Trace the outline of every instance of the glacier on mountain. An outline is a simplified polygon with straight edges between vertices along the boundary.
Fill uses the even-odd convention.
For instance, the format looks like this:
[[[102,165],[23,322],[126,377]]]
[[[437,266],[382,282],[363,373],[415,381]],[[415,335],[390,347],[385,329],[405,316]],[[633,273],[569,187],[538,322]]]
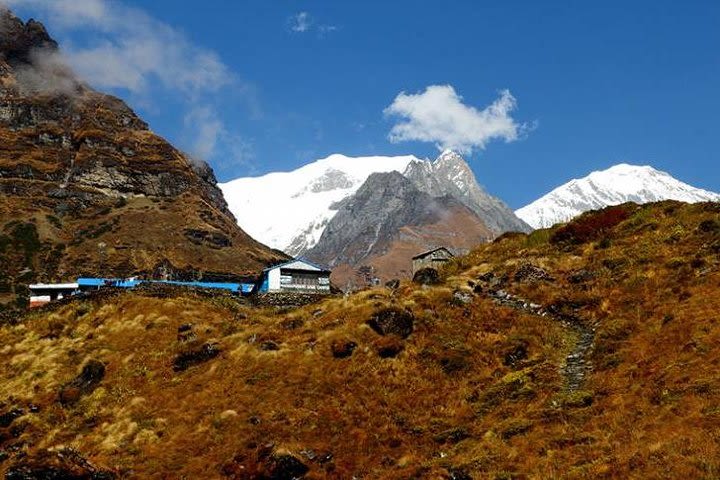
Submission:
[[[720,194],[696,188],[674,178],[668,173],[657,170],[650,166],[639,166],[622,163],[602,171],[595,171],[582,179],[574,179],[562,185],[535,201],[515,211],[516,215],[535,228],[547,228],[559,223],[565,222],[584,212],[627,202],[646,203],[664,200],[676,200],[692,203],[706,201],[720,201]]]

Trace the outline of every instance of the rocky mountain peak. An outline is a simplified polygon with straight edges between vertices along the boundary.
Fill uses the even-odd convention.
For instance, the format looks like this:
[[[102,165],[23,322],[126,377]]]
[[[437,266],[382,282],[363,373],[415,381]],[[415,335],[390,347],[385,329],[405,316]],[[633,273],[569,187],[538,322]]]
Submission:
[[[460,154],[451,150],[445,150],[433,161],[419,161],[411,162],[403,174],[413,182],[418,189],[434,197],[439,197],[447,195],[457,199],[477,214],[482,221],[493,231],[498,234],[508,231],[529,231],[530,227],[516,216],[502,201],[490,195],[479,185],[471,168]]]
[[[458,200],[448,195],[435,197],[419,189],[413,181],[397,171],[372,173],[355,194],[337,205],[338,212],[328,223],[318,243],[304,254],[310,259],[334,268],[333,279],[345,286],[363,266],[374,270],[376,276],[384,280],[410,275],[411,256],[438,245],[446,245],[463,251],[492,237],[492,233],[472,211]],[[417,169],[430,162],[415,162]]]
[[[43,24],[32,19],[25,23],[6,8],[0,6],[0,54],[7,63],[11,65],[32,63],[32,54],[38,50],[56,51],[58,47],[57,42],[51,38]]]
[[[443,164],[458,165],[466,165],[466,161],[464,159],[459,153],[449,149],[446,149],[437,157],[434,163],[439,165]]]

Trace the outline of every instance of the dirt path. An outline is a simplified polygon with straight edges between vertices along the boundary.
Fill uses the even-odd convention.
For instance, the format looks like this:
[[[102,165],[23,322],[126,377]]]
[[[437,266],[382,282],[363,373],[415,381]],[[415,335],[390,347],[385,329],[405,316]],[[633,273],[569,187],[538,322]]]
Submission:
[[[577,339],[570,352],[566,357],[560,371],[565,381],[564,390],[567,394],[582,389],[586,376],[592,371],[592,366],[588,358],[594,344],[595,328],[591,326],[580,317],[562,313],[552,308],[546,308],[509,293],[501,289],[491,290],[485,292],[495,303],[534,315],[549,318],[561,323],[564,327],[573,331],[577,335]]]

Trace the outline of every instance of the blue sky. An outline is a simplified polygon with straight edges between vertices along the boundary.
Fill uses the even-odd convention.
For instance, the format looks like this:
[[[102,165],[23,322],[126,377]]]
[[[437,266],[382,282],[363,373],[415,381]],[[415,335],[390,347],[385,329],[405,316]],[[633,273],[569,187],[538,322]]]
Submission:
[[[222,0],[189,1],[167,0],[7,0],[20,16],[40,18],[60,42],[74,65],[99,88],[122,97],[149,122],[152,128],[178,146],[210,161],[221,180],[293,168],[331,153],[436,156],[439,147],[461,145],[481,184],[517,209],[567,180],[621,162],[652,165],[696,186],[720,192],[718,115],[720,99],[720,1],[704,1],[463,1],[373,0],[355,1],[249,0],[234,2]],[[505,90],[515,102],[491,113],[487,108],[505,98]],[[427,87],[443,86],[432,99]],[[393,127],[410,123],[400,136]],[[437,120],[436,112],[456,112]],[[405,91],[404,103],[392,103]]]

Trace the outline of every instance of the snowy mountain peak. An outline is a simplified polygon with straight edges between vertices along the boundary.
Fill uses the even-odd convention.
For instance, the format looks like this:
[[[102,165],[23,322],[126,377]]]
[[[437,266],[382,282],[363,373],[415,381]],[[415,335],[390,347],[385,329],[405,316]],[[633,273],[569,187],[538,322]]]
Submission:
[[[720,194],[693,187],[672,177],[669,173],[657,170],[650,166],[640,166],[622,163],[601,171],[595,171],[580,179],[574,179],[550,192],[534,202],[516,211],[516,215],[535,228],[546,228],[558,223],[565,222],[586,211],[627,202],[645,203],[671,199],[691,203],[705,201],[720,201]]]
[[[390,157],[383,156],[351,157],[339,154],[333,154],[289,172],[276,172],[257,177],[239,178],[220,185],[230,209],[240,224],[250,235],[268,245],[294,255],[302,252],[315,245],[328,222],[335,214],[334,205],[354,194],[373,172],[405,171],[411,162],[423,162],[413,155]]]

